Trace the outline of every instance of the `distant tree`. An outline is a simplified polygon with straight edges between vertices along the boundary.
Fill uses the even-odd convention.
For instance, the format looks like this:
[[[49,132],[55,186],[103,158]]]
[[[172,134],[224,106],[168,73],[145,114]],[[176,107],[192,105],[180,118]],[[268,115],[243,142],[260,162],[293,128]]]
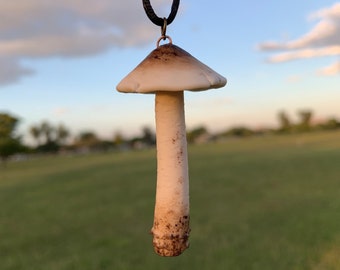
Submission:
[[[249,136],[254,135],[254,131],[249,128],[241,126],[237,127],[235,127],[230,129],[227,133],[227,135],[233,136],[236,137],[245,137]]]
[[[292,130],[292,126],[293,126],[288,116],[285,111],[281,111],[278,113],[279,127],[278,131],[283,133],[290,132]]]
[[[31,126],[29,130],[29,132],[36,142],[36,144],[38,147],[41,143],[40,140],[41,134],[41,130],[39,126]]]
[[[304,132],[306,131],[310,131],[311,129],[311,124],[313,113],[312,111],[308,110],[302,110],[298,112],[298,113],[300,120],[300,121],[297,126],[298,131]]]
[[[11,156],[24,150],[24,148],[23,146],[18,139],[12,138],[0,138],[0,158],[2,162],[2,163],[6,163],[7,159]]]
[[[31,135],[36,141],[36,143],[38,147],[42,145],[51,143],[53,141],[52,137],[55,129],[46,121],[45,121],[40,124],[31,126],[29,130],[29,131]]]
[[[20,141],[20,138],[15,135],[15,130],[19,121],[18,119],[13,116],[10,115],[5,113],[0,113],[0,159],[5,163],[8,158],[12,155],[19,152],[23,149],[22,145]]]
[[[321,129],[328,130],[332,130],[339,129],[340,127],[340,123],[337,119],[333,118],[330,118],[319,126]]]
[[[193,129],[187,132],[187,139],[188,143],[194,143],[198,140],[204,136],[210,135],[207,129],[203,126],[199,126],[199,127]]]
[[[57,152],[60,148],[60,147],[66,143],[66,141],[70,134],[69,130],[62,124],[56,127],[48,122],[45,121],[39,124],[31,126],[29,130],[31,136],[35,139],[37,147],[36,146],[36,151],[41,152],[46,152],[50,153]]]
[[[55,140],[52,139],[53,134],[55,130],[47,121],[45,121],[41,123],[40,129],[41,135],[45,137],[45,144],[48,144]]]
[[[57,153],[60,149],[60,145],[54,140],[50,140],[46,142],[45,143],[40,145],[36,148],[37,152],[47,153],[54,154],[52,153]]]
[[[142,131],[143,133],[143,134],[140,141],[146,145],[149,146],[155,145],[156,141],[156,137],[153,131],[148,127],[144,127]]]
[[[90,150],[94,150],[99,147],[100,147],[101,141],[93,131],[83,131],[85,132],[81,132],[77,138],[75,140],[74,145],[78,148],[80,148]]]
[[[0,113],[0,138],[4,138],[13,137],[14,135],[15,130],[19,120],[13,116],[10,115],[6,113]]]
[[[67,139],[70,135],[70,131],[62,124],[61,124],[55,129],[56,133],[56,137],[57,141],[60,145],[64,145],[65,144]]]
[[[118,147],[118,148],[122,146],[125,140],[123,136],[120,132],[117,132],[114,134],[113,141],[114,146]]]
[[[91,144],[93,142],[97,142],[98,140],[98,138],[96,134],[92,131],[85,131],[80,133],[78,138],[77,140],[78,142],[82,142],[86,144],[90,143]]]

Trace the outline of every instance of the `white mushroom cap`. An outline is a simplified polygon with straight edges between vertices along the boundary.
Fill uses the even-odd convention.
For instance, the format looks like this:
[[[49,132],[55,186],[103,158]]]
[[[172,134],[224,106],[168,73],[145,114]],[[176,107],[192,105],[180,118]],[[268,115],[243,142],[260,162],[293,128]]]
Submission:
[[[117,90],[121,92],[132,93],[154,93],[158,91],[184,91],[182,90],[198,91],[207,90],[213,88],[219,88],[225,86],[227,82],[226,78],[220,75],[210,68],[179,47],[170,43],[165,45],[160,46],[149,54],[139,65],[118,84]]]

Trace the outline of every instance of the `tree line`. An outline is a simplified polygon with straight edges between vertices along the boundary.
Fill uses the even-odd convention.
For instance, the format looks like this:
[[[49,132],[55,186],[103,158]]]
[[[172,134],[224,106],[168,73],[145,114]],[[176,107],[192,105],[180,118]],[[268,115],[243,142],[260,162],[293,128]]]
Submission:
[[[17,128],[20,120],[14,116],[7,113],[0,113],[0,159],[4,162],[11,156],[18,153],[34,154],[35,153],[41,154],[70,152],[75,153],[83,153],[99,151],[120,151],[145,148],[154,146],[156,142],[156,138],[153,130],[147,127],[142,128],[142,135],[130,138],[124,137],[121,133],[117,132],[113,135],[111,140],[103,140],[93,131],[83,131],[73,137],[68,128],[62,124],[54,125],[46,121],[30,126],[28,132],[35,144],[30,146],[23,143],[22,136],[17,134]],[[246,126],[238,126],[229,128],[226,130],[217,134],[211,134],[206,127],[202,126],[197,127],[188,131],[187,136],[188,143],[204,143],[214,140],[225,139],[235,137],[241,138],[266,134],[287,134],[316,131],[321,130],[335,130],[340,129],[340,123],[338,119],[332,118],[317,123],[313,122],[313,112],[310,110],[300,110],[297,115],[299,120],[294,122],[285,111],[280,111],[277,116],[278,120],[278,128],[263,129],[253,129]]]
[[[8,158],[17,153],[28,154],[44,154],[67,153],[82,153],[117,150],[124,151],[122,150],[139,149],[154,146],[156,142],[155,133],[149,128],[145,126],[142,130],[142,135],[129,138],[124,137],[121,133],[117,132],[114,134],[111,140],[105,140],[99,137],[95,131],[88,130],[72,136],[71,130],[62,124],[54,125],[47,121],[31,125],[27,132],[33,141],[33,145],[28,145],[23,142],[23,136],[17,134],[17,129],[19,122],[18,118],[10,114],[0,112],[0,161],[5,163]]]

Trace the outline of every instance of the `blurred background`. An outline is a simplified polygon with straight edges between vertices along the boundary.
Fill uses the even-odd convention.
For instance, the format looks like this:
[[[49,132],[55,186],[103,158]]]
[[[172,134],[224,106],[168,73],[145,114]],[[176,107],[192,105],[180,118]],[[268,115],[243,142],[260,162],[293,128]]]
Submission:
[[[191,248],[178,258],[166,259],[154,255],[149,231],[152,224],[156,178],[156,161],[154,113],[154,95],[117,93],[115,86],[155,48],[161,29],[151,23],[143,11],[142,1],[36,0],[0,0],[0,159],[0,269],[181,269],[339,269],[340,231],[340,80],[340,2],[324,0],[276,1],[222,1],[182,0],[178,15],[167,31],[173,42],[227,78],[228,82],[225,88],[195,93],[185,92],[185,100],[191,188]],[[172,1],[155,0],[151,3],[159,17],[168,17]]]
[[[29,0],[24,3],[16,1],[1,1],[0,42],[0,110],[14,115],[20,119],[19,129],[26,142],[33,143],[28,128],[47,120],[54,126],[64,124],[74,136],[83,131],[95,130],[101,138],[110,139],[117,131],[126,136],[139,135],[144,126],[154,129],[154,97],[150,95],[129,95],[116,92],[115,86],[155,48],[161,30],[149,21],[139,1],[128,0],[123,2],[104,0],[95,3],[91,1],[47,1]],[[287,1],[283,3],[263,1],[254,2],[250,1],[186,1],[180,3],[179,13],[167,32],[176,44],[226,77],[229,81],[225,88],[206,92],[186,94],[186,118],[188,129],[203,125],[214,132],[238,125],[246,125],[252,128],[272,127],[277,125],[277,113],[283,109],[294,118],[298,110],[312,110],[317,120],[340,116],[338,101],[340,97],[339,84],[339,30],[339,1]],[[151,2],[159,17],[167,17],[172,1],[155,0]]]

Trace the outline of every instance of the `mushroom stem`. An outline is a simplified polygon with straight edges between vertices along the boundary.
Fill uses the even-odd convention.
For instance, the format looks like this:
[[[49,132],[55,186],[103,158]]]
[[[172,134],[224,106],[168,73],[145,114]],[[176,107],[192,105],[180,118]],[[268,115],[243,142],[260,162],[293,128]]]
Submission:
[[[179,92],[157,92],[155,105],[156,123],[157,151],[157,179],[156,198],[153,227],[151,231],[153,235],[153,243],[155,252],[162,256],[179,256],[188,246],[188,239],[190,230],[189,225],[189,184],[186,133],[185,127],[184,106],[184,97],[183,90]]]

